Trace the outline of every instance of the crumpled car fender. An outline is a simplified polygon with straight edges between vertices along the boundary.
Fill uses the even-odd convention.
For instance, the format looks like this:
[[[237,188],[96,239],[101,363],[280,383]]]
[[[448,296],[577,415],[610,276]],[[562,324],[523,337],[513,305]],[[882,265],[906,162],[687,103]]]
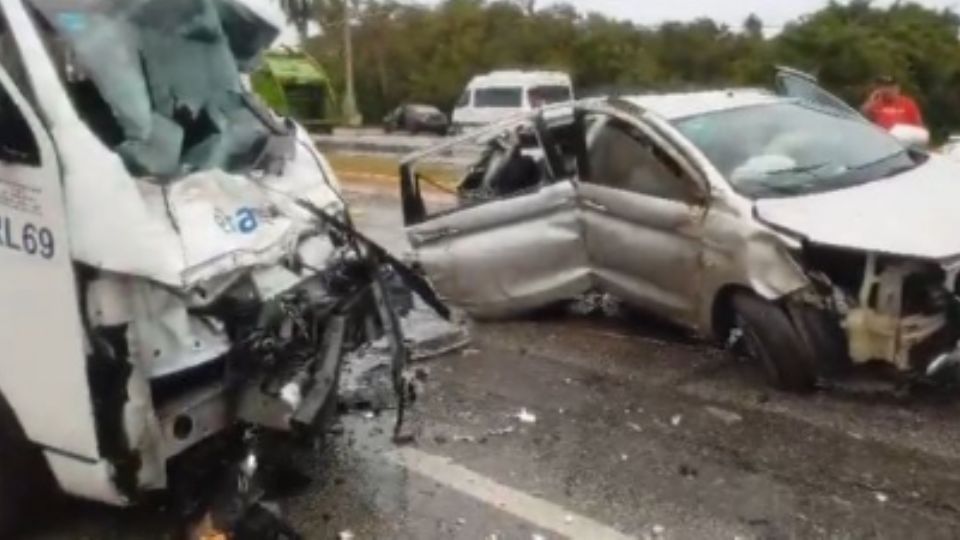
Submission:
[[[768,300],[776,301],[809,286],[810,282],[801,264],[792,252],[800,250],[802,246],[798,239],[779,233],[757,223],[736,219],[721,212],[712,214],[708,219],[715,221],[705,229],[711,231],[705,239],[703,283],[703,288],[698,325],[704,334],[715,334],[714,321],[716,302],[721,301],[724,293],[734,288],[749,290]]]

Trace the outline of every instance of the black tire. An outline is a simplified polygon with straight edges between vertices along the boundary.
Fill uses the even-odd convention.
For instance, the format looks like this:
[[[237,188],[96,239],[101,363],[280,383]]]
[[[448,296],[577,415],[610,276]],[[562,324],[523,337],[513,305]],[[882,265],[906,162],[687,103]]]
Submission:
[[[807,342],[795,326],[788,315],[781,307],[753,295],[742,293],[732,298],[736,325],[742,332],[742,348],[750,358],[756,361],[763,370],[769,383],[780,390],[795,392],[808,392],[814,389],[817,377],[814,356]]]
[[[28,442],[13,412],[1,395],[0,397],[0,538],[10,538],[20,531],[22,525],[27,522],[28,513],[36,508],[42,496],[49,493],[52,480],[50,473],[39,449]]]
[[[818,372],[828,377],[838,377],[846,375],[853,370],[853,363],[850,357],[846,336],[841,326],[841,322],[837,316],[807,305],[799,305],[791,307],[790,312],[800,333],[804,336],[814,355],[814,359]]]

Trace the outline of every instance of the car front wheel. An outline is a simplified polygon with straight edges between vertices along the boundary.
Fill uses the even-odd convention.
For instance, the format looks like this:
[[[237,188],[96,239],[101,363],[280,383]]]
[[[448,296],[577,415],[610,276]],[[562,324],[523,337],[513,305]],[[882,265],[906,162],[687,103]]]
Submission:
[[[758,363],[770,384],[779,389],[794,392],[807,392],[814,389],[817,377],[814,354],[784,309],[777,305],[754,295],[744,293],[734,297],[733,304],[736,326],[741,332],[741,350],[751,359]]]

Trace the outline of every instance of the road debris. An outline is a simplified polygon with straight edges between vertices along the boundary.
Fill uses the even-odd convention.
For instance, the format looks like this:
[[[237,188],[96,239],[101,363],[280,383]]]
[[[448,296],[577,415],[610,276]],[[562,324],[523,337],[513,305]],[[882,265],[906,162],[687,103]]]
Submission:
[[[537,422],[537,416],[529,411],[525,408],[522,408],[516,416],[517,419],[522,423],[529,424],[533,424]]]
[[[661,525],[657,524],[652,526],[652,530],[653,534],[658,536],[663,535],[665,531],[665,527]]]
[[[875,495],[876,500],[881,503],[885,503],[889,501],[889,496],[886,494],[882,492],[876,492]]]
[[[672,416],[670,420],[670,424],[674,427],[678,427],[681,424],[682,420],[682,415],[678,414]]]
[[[636,432],[639,433],[643,432],[643,428],[638,424],[634,422],[628,422],[627,425],[631,430]]]
[[[494,429],[488,430],[487,435],[492,436],[500,436],[512,434],[516,431],[516,427],[511,425],[512,426],[507,426],[503,428]]]
[[[715,417],[728,425],[736,424],[742,421],[743,419],[741,415],[735,412],[725,409],[713,406],[706,406],[705,411],[710,415]]]
[[[355,536],[353,532],[349,530],[344,530],[338,533],[338,540],[354,540]]]
[[[694,468],[690,466],[685,464],[681,464],[678,469],[680,475],[686,478],[694,478],[698,476],[699,472]]]

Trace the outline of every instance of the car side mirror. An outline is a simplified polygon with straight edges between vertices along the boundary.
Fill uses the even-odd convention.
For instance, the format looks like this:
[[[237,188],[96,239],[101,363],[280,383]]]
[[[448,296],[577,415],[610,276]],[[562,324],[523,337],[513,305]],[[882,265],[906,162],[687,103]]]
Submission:
[[[897,124],[890,129],[890,134],[905,146],[910,149],[924,149],[928,147],[930,140],[930,134],[928,130],[922,127],[918,126],[903,124]]]

